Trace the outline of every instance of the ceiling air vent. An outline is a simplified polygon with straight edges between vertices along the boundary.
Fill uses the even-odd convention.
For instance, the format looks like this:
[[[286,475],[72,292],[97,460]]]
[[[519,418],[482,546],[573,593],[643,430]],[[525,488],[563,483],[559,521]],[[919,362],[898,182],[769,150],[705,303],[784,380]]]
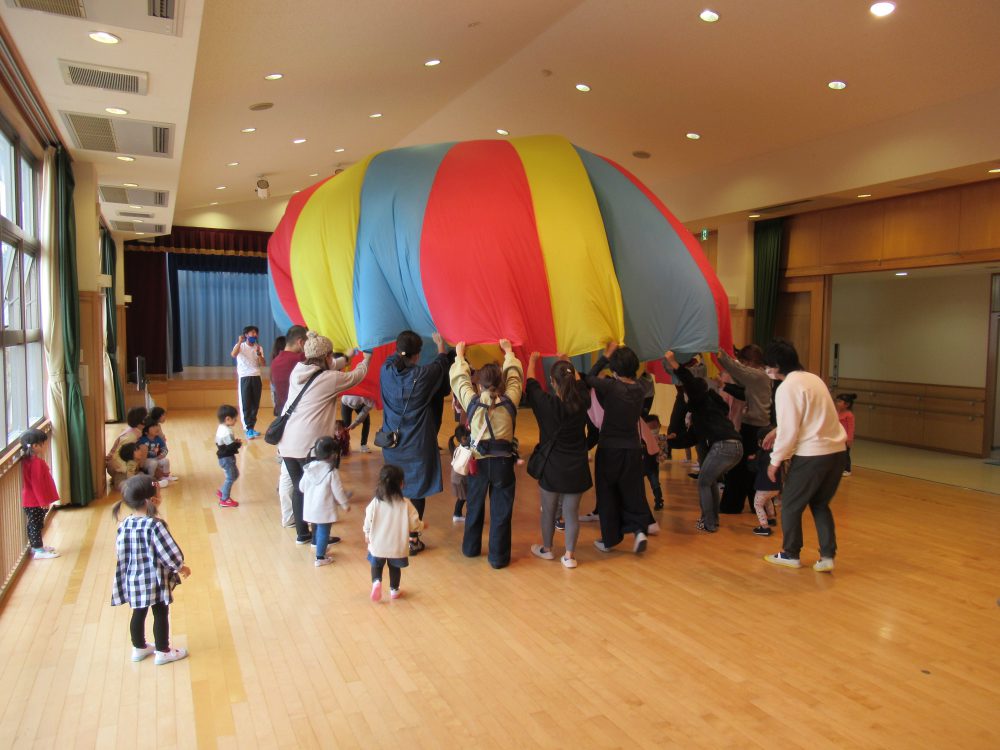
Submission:
[[[154,214],[150,213],[136,212],[119,211],[118,214],[119,216],[132,218],[139,219],[150,219],[154,218]]]
[[[153,126],[153,151],[158,154],[169,154],[169,142],[170,128],[167,127]]]
[[[143,232],[149,234],[161,234],[165,233],[165,225],[161,224],[154,224],[145,222],[121,221],[111,221],[112,227],[115,231],[130,232]]]
[[[71,134],[73,142],[77,148],[137,156],[166,157],[172,156],[172,132],[174,124],[150,122],[119,117],[98,116],[84,113],[60,112]]]
[[[168,201],[169,193],[165,191],[156,191],[153,198],[152,205],[160,207],[164,207],[168,206]]]
[[[100,185],[99,189],[101,201],[107,203],[113,203],[129,205],[136,205],[146,207],[167,207],[169,203],[169,191],[160,191],[138,188],[127,188],[111,185]]]
[[[66,16],[78,18],[85,18],[86,14],[83,3],[79,0],[12,0],[11,4],[15,7],[51,13]]]
[[[148,0],[148,15],[151,17],[171,20],[175,19],[176,8],[175,7],[175,0]]]
[[[146,95],[148,90],[148,73],[146,72],[64,60],[59,60],[60,69],[65,83],[69,85],[84,86],[119,92]]]
[[[135,222],[127,221],[112,221],[112,227],[117,231],[121,231],[130,232],[134,231]]]
[[[105,186],[101,185],[99,189],[100,197],[103,202],[126,204],[130,203],[128,196],[128,192],[125,188],[112,186]]]
[[[66,114],[65,117],[72,131],[75,141],[79,148],[109,152],[117,152],[118,148],[110,118],[78,114]]]

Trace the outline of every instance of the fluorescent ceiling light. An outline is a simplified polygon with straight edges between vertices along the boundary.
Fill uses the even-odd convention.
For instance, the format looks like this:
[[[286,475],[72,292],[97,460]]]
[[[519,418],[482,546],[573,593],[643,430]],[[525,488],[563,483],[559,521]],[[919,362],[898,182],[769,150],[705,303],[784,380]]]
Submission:
[[[89,37],[95,41],[104,44],[118,44],[121,40],[121,38],[108,32],[102,31],[96,31],[89,33]]]

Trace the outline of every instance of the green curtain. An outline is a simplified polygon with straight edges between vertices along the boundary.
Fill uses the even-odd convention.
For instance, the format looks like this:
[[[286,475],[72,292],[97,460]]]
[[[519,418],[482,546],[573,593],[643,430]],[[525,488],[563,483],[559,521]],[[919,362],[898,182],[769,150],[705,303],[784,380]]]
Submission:
[[[110,359],[113,380],[115,407],[115,421],[123,421],[125,413],[123,389],[117,359],[117,313],[116,286],[117,251],[116,245],[109,231],[102,225],[101,232],[102,274],[111,275],[111,285],[105,296],[106,318],[106,351]]]
[[[59,271],[59,304],[61,308],[64,348],[66,387],[67,444],[69,450],[71,502],[76,505],[87,505],[93,498],[93,480],[90,463],[88,434],[82,393],[79,380],[80,339],[79,294],[76,254],[76,220],[74,208],[74,192],[75,184],[69,155],[64,148],[58,147],[56,157],[56,260]]]
[[[754,229],[754,313],[753,342],[763,347],[769,343],[774,334],[780,275],[780,268],[784,219],[775,219],[756,223]]]

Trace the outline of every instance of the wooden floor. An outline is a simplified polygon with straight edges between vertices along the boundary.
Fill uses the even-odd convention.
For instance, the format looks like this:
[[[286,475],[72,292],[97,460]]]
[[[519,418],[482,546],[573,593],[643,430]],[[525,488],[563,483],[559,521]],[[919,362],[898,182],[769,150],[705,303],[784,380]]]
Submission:
[[[841,546],[835,574],[773,568],[760,561],[779,541],[752,536],[753,516],[724,517],[720,534],[699,535],[694,487],[680,462],[666,468],[667,509],[658,514],[663,531],[642,558],[623,551],[601,556],[593,547],[597,526],[583,525],[577,570],[531,557],[528,546],[538,540],[538,500],[534,482],[519,474],[512,566],[500,571],[460,555],[461,527],[451,525],[452,500],[445,493],[428,501],[427,549],[403,572],[404,599],[375,605],[369,599],[369,577],[360,525],[381,457],[356,455],[344,462],[345,481],[357,493],[331,567],[313,568],[310,548],[294,545],[292,530],[278,527],[274,449],[257,440],[241,455],[240,509],[222,511],[213,500],[221,473],[213,454],[214,415],[171,411],[167,431],[180,483],[165,491],[164,510],[193,570],[171,610],[173,643],[191,649],[188,661],[162,667],[129,661],[128,607],[109,607],[115,532],[107,499],[82,510],[58,511],[45,537],[63,552],[58,560],[30,562],[0,614],[0,748],[264,747],[389,748],[995,748],[1000,747],[1000,555],[1000,504],[995,496],[860,469],[843,482],[834,506]],[[537,436],[530,412],[522,412],[518,431],[528,446]],[[804,562],[814,561],[815,535],[807,516]]]

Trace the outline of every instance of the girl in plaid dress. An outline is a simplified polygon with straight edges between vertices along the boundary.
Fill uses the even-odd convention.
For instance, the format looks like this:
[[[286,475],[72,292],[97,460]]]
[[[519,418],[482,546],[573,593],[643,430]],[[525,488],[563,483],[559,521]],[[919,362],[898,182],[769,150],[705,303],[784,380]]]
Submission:
[[[161,665],[185,658],[188,654],[185,649],[171,649],[169,643],[169,605],[172,601],[172,588],[190,574],[190,570],[184,563],[183,554],[171,535],[165,522],[158,518],[157,507],[160,501],[157,483],[145,475],[137,475],[125,481],[122,487],[122,499],[112,507],[112,514],[117,522],[122,503],[132,512],[119,526],[116,547],[118,561],[111,602],[115,606],[127,603],[133,610],[130,626],[133,662],[139,662],[154,653],[154,648],[145,641],[145,622],[148,610],[152,608],[155,651],[154,664]]]

